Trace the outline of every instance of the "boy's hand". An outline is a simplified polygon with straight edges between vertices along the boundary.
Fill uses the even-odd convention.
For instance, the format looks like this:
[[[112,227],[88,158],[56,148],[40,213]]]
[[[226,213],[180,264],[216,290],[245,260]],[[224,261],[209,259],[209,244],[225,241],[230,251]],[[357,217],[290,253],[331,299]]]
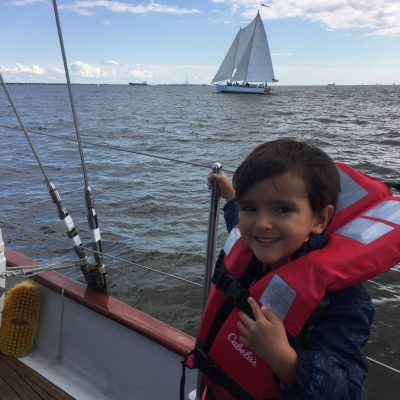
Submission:
[[[217,182],[219,186],[220,189],[221,197],[228,201],[235,198],[235,191],[232,184],[230,179],[224,174],[215,174],[211,173],[208,177],[208,188],[211,189],[213,182]]]
[[[249,298],[248,302],[255,317],[255,321],[244,313],[240,311],[238,326],[241,333],[240,340],[244,345],[250,348],[262,359],[269,364],[272,369],[280,378],[285,385],[292,383],[295,377],[297,362],[297,354],[293,348],[289,344],[284,326],[281,320],[274,314],[272,310],[264,306],[260,307],[254,298]]]

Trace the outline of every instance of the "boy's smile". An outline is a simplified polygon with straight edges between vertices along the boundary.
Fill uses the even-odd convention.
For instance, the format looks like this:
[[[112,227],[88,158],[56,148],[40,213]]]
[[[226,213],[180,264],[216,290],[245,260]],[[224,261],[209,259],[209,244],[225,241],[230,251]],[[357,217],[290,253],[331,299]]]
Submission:
[[[239,199],[240,210],[239,215],[239,225],[242,237],[246,243],[253,251],[256,257],[264,264],[275,268],[288,261],[289,257],[306,241],[311,233],[321,233],[330,219],[324,215],[325,210],[321,213],[314,213],[310,205],[304,181],[294,173],[289,172],[257,182]]]

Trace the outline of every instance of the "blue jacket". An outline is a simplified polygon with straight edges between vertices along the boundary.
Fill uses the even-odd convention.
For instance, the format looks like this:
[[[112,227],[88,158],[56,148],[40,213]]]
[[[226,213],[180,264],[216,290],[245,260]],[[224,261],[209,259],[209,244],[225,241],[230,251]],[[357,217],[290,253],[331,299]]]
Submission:
[[[367,291],[363,285],[357,285],[345,290],[335,292],[330,295],[330,303],[317,320],[304,349],[298,351],[298,363],[296,377],[293,384],[282,389],[276,376],[276,387],[283,399],[292,400],[357,400],[362,399],[362,386],[368,372],[363,349],[369,338],[371,325],[374,312],[371,299]],[[235,200],[230,200],[224,207],[224,217],[229,232],[238,222],[238,206]]]

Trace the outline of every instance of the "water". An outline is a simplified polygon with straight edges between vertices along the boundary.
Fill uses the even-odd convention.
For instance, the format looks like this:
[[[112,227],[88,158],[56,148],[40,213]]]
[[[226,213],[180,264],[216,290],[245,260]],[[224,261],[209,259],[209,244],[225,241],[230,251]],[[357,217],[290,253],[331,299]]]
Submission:
[[[190,334],[196,334],[202,302],[201,287],[152,272],[131,263],[136,263],[202,284],[204,269],[209,199],[206,180],[213,162],[221,162],[225,170],[233,171],[248,152],[264,141],[284,136],[313,142],[337,160],[344,161],[366,172],[387,180],[397,180],[399,171],[400,125],[399,112],[400,86],[276,87],[274,96],[216,94],[212,87],[77,85],[73,87],[82,137],[85,141],[105,146],[83,145],[89,181],[94,191],[95,207],[99,220],[104,253],[127,261],[105,257],[113,296]],[[0,95],[0,159],[2,163],[1,196],[0,200],[3,237],[7,244],[40,261],[51,262],[75,258],[69,243],[51,238],[66,240],[59,228],[55,207],[47,191],[44,180],[5,96]],[[84,207],[84,183],[66,87],[62,85],[10,85],[9,89],[26,125],[32,132],[31,137],[48,174],[59,190],[65,206],[71,213],[84,244],[90,241]],[[371,338],[366,350],[370,357],[400,370],[400,273],[394,269],[366,284],[377,308]],[[399,376],[371,363],[366,398],[399,399],[400,393],[395,383]],[[226,232],[221,217],[218,238],[218,248],[222,245]],[[3,222],[10,222],[40,232],[46,236],[11,227]],[[80,271],[67,270],[65,274],[82,281]],[[186,164],[148,156],[143,154],[165,157],[190,163]]]

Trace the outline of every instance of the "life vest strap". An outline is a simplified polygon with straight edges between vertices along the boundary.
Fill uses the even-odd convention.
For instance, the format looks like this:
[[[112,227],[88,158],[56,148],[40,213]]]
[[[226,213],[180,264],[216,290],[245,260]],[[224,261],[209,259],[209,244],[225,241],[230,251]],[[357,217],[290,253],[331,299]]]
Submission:
[[[232,379],[199,348],[194,349],[195,355],[196,367],[205,375],[210,379],[212,383],[216,384],[221,386],[231,394],[234,398],[244,400],[254,400],[254,398],[246,391]]]
[[[254,319],[254,316],[248,303],[247,300],[249,296],[249,291],[245,288],[243,288],[237,280],[231,276],[223,263],[219,267],[215,272],[212,278],[212,282],[219,288],[221,289],[227,298],[233,302],[234,306],[245,312],[249,316]]]

